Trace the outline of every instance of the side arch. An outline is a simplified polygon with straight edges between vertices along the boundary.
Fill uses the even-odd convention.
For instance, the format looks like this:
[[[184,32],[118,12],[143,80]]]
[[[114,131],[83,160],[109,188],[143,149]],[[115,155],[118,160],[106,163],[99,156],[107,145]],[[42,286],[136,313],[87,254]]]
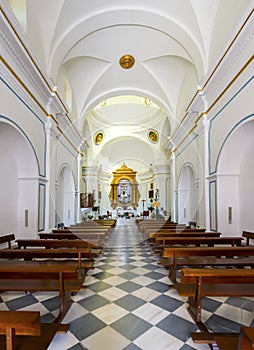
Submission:
[[[217,163],[217,174],[216,178],[217,186],[217,205],[218,229],[226,235],[239,235],[244,230],[253,230],[254,222],[253,212],[254,202],[254,185],[253,181],[254,163],[254,159],[253,155],[254,149],[254,119],[249,117],[244,119],[232,128],[224,143],[219,155]],[[230,221],[229,213],[230,209],[233,213]]]
[[[196,204],[195,181],[195,172],[193,167],[190,163],[186,163],[183,167],[180,172],[178,181],[177,194],[177,209],[178,215],[177,215],[179,223],[183,223],[189,226],[189,222],[196,222]]]
[[[44,223],[45,203],[43,197],[39,202],[40,182],[38,160],[30,142],[15,124],[1,120],[0,123],[0,159],[1,163],[0,182],[1,189],[0,204],[1,208],[0,215],[1,227],[3,232],[14,232],[17,238],[22,236],[22,238],[35,236],[38,231],[39,225],[39,216]]]

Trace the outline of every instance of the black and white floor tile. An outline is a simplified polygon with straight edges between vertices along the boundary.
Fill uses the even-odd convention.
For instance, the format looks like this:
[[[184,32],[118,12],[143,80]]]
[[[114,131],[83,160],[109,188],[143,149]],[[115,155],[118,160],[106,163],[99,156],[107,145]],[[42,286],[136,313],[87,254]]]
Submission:
[[[204,350],[209,349],[208,345],[195,345],[190,337],[190,333],[198,331],[187,310],[187,299],[179,296],[175,290],[168,287],[167,271],[157,263],[157,259],[143,240],[142,234],[138,230],[134,220],[120,219],[116,227],[110,235],[103,254],[95,263],[95,269],[89,272],[85,282],[87,288],[82,290],[74,296],[72,305],[63,322],[70,323],[70,328],[67,334],[56,335],[48,350],[141,350],[190,350],[195,349]],[[219,332],[234,332],[239,331],[241,325],[254,326],[254,298],[205,298],[203,304],[203,312],[202,316],[209,330]],[[45,293],[22,294],[18,293],[0,293],[0,309],[21,310],[37,310],[41,312],[42,322],[51,322],[57,313],[58,299],[57,294]]]

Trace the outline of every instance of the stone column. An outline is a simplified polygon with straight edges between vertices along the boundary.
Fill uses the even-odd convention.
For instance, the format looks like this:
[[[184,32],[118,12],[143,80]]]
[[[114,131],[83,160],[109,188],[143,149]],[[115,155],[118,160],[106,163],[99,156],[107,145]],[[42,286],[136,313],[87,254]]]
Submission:
[[[81,172],[81,157],[80,152],[77,157],[77,187],[75,192],[76,200],[76,218],[76,222],[79,223],[81,222],[81,218],[80,201],[80,190]]]
[[[177,216],[176,209],[177,211],[176,205],[177,207],[176,198],[177,194],[176,181],[176,161],[175,152],[172,152],[171,157],[171,164],[172,180],[171,182],[172,190],[171,194],[172,198],[172,203],[171,216],[171,220],[176,222],[177,220]]]
[[[206,229],[209,230],[210,228],[210,216],[209,191],[209,136],[210,122],[207,118],[206,113],[203,118],[204,134],[204,160],[205,188],[205,221]]]
[[[44,229],[46,232],[50,230],[49,224],[50,206],[50,175],[51,167],[50,169],[51,151],[51,147],[52,127],[52,122],[51,118],[48,118],[46,124],[45,122],[46,138],[46,173],[45,194],[45,227]]]

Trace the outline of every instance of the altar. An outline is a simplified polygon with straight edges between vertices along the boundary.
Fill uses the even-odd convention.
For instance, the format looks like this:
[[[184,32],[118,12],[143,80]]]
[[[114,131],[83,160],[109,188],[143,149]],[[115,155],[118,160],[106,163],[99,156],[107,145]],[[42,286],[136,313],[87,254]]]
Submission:
[[[112,208],[116,210],[118,216],[117,208],[121,208],[118,215],[125,215],[121,212],[129,212],[130,216],[134,216],[135,214],[134,210],[137,208],[140,195],[138,189],[138,184],[136,178],[136,171],[134,171],[130,168],[127,167],[125,163],[124,163],[121,168],[116,170],[113,174],[113,178],[111,184],[111,190],[109,196],[111,203]]]
[[[128,216],[129,217],[135,217],[135,210],[133,209],[127,208],[129,209],[124,209],[123,207],[120,207],[116,208],[116,214],[118,218],[123,218]]]

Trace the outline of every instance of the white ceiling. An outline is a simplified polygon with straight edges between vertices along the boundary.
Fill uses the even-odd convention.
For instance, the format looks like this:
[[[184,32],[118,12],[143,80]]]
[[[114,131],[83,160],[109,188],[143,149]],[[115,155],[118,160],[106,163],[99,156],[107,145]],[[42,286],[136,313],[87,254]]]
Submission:
[[[168,158],[164,145],[177,124],[183,117],[186,107],[200,84],[211,70],[236,32],[240,23],[253,4],[251,0],[136,0],[57,0],[8,0],[22,23],[33,49],[47,73],[63,94],[65,81],[68,80],[72,91],[71,117],[90,147],[87,153],[88,160],[95,160],[109,171],[115,170],[125,160],[127,165],[141,171],[160,159],[162,163]],[[135,59],[134,67],[123,70],[118,61],[124,54],[131,54]],[[157,144],[150,143],[146,132],[151,128],[157,130],[160,136]],[[100,146],[92,144],[93,136],[99,129],[104,131],[104,139]],[[95,109],[102,101],[106,101],[105,105]],[[145,99],[151,100],[154,104],[145,104]]]

